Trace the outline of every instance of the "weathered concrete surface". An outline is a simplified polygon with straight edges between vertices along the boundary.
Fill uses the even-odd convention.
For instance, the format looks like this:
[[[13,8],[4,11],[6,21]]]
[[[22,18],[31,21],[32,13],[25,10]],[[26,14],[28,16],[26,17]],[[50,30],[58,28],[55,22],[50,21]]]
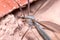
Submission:
[[[42,40],[44,39],[40,36],[35,28],[36,27],[31,26],[33,27],[30,29],[28,23],[24,22],[25,20],[20,18],[18,19],[15,18],[13,14],[10,14],[8,15],[0,21],[0,40],[21,40],[22,36],[25,34],[25,37],[24,35],[23,40]],[[59,40],[59,35],[60,37],[59,33],[55,32],[53,32],[45,28],[43,28],[43,31],[44,29],[47,34],[47,36],[48,34],[51,39],[52,40]],[[28,30],[28,32],[26,34],[24,33]],[[29,30],[27,29],[29,28]]]
[[[22,37],[29,27],[29,26],[26,22],[22,22],[25,20],[23,19],[19,18],[21,19],[16,19],[13,14],[10,14],[4,18],[0,21],[0,40],[21,40]],[[23,40],[35,40],[42,39],[40,35],[39,37],[39,35],[35,28],[31,28],[33,29],[29,29],[29,30],[24,37]]]

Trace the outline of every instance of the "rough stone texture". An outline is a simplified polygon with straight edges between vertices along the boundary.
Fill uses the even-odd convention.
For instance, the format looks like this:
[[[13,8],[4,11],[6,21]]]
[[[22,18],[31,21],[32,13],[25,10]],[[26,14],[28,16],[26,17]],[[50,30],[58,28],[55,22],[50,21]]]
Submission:
[[[0,24],[0,40],[21,40],[22,36],[25,34],[25,37],[24,35],[23,40],[43,40],[41,36],[40,36],[35,28],[36,27],[32,27],[32,29],[30,29],[28,24],[25,22],[23,21],[26,19],[20,19],[22,18],[16,19],[13,14],[10,14],[5,17],[6,18],[1,19]],[[45,28],[43,28],[52,40],[58,40],[59,38],[59,33],[55,32],[53,32]],[[24,33],[28,30],[28,32],[26,34]],[[27,29],[29,28],[29,30]],[[56,37],[56,35],[57,35],[57,36]]]
[[[22,38],[20,37],[26,29],[24,30],[22,31],[21,29],[22,27],[26,27],[22,25],[25,25],[23,24],[21,19],[18,20],[20,21],[16,20],[17,19],[13,16],[15,15],[10,14],[12,15],[8,15],[4,20],[3,18],[1,22],[0,23],[0,40],[20,40]],[[21,30],[22,32],[21,34]],[[19,22],[20,23],[18,23],[18,22]],[[19,27],[18,25],[19,24]],[[21,28],[20,27],[21,25]],[[20,36],[19,37],[19,35],[20,35]]]
[[[21,40],[21,38],[27,30],[28,28],[28,24],[26,22],[24,25],[23,19],[18,19],[18,20],[14,17],[15,16],[11,14],[7,16],[0,21],[0,40]],[[26,37],[23,38],[23,40],[30,40],[28,39],[33,40],[33,39],[36,40],[34,38],[36,38],[36,39],[37,40],[37,39],[34,34],[32,33],[31,29],[27,32]],[[37,34],[38,34],[38,33],[37,32]]]

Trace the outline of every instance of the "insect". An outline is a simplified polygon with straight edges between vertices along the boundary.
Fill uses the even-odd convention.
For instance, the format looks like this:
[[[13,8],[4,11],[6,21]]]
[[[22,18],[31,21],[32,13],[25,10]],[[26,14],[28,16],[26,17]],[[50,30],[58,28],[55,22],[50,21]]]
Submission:
[[[27,0],[28,2],[28,16],[23,16],[19,18],[22,18],[27,20],[29,25],[30,25],[29,28],[30,29],[32,25],[34,25],[38,32],[42,37],[44,40],[52,40],[50,38],[45,32],[42,28],[42,24],[41,26],[35,19],[33,15],[30,15],[30,4],[29,0]],[[23,38],[27,32],[28,31],[26,31],[22,38],[23,40]],[[23,15],[24,15],[24,14],[23,13]]]

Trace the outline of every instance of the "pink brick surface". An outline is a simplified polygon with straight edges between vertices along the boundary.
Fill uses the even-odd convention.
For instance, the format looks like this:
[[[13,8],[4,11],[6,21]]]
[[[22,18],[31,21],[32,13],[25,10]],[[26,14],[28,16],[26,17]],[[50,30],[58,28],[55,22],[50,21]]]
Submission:
[[[19,8],[18,4],[17,3],[19,3],[22,7],[23,5],[27,4],[27,0],[0,0],[0,17],[2,17],[15,9]],[[29,1],[32,2],[32,0]],[[18,2],[16,3],[16,2]]]
[[[27,0],[15,0],[16,2],[20,4],[20,6],[26,5],[28,2]],[[35,0],[29,0],[30,2],[30,3],[34,1]]]
[[[7,14],[13,10],[17,8],[18,8],[18,6],[16,2],[12,0],[0,0],[0,17],[1,17]]]

